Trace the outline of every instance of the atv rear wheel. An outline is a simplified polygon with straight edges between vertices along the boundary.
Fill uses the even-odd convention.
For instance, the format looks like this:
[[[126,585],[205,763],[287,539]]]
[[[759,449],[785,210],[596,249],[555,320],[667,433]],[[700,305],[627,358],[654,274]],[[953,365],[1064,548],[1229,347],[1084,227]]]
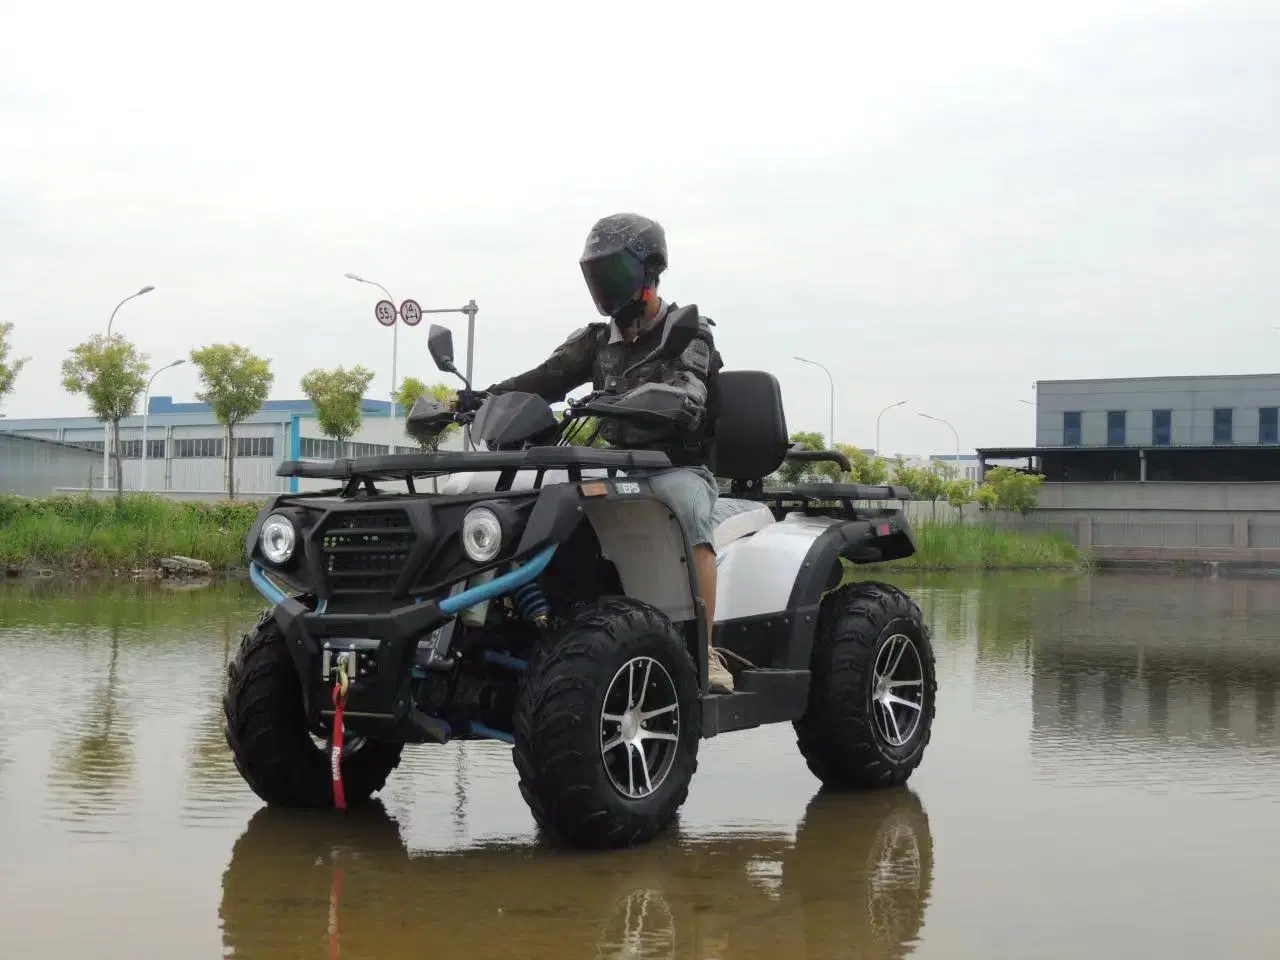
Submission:
[[[514,758],[522,794],[540,827],[579,848],[619,848],[646,842],[670,824],[685,799],[696,767],[701,728],[696,668],[682,637],[668,618],[655,608],[629,598],[607,597],[586,606],[566,622],[555,640],[539,651],[521,685],[514,716]]]
[[[857,582],[838,588],[823,599],[811,657],[812,680],[806,712],[794,724],[800,749],[813,775],[832,788],[867,788],[896,786],[905,783],[920,762],[931,734],[936,698],[935,662],[929,632],[918,606],[901,589],[879,582]]]
[[[228,666],[228,681],[223,700],[226,738],[237,768],[251,789],[269,805],[298,808],[332,807],[334,801],[328,749],[317,743],[307,725],[300,681],[280,630],[268,612],[243,638],[239,649]],[[341,765],[346,805],[362,804],[383,787],[390,773],[399,764],[403,744],[354,738],[343,746]]]

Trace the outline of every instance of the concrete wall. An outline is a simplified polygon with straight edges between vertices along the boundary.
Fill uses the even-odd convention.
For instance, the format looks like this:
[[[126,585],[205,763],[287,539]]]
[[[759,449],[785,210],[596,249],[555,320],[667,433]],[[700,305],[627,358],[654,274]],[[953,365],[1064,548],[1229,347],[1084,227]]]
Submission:
[[[75,485],[82,486],[101,476],[101,462],[92,452],[52,442],[4,433],[0,433],[0,494],[10,494],[27,497],[42,497],[51,495],[60,486]]]
[[[1259,443],[1259,407],[1280,407],[1280,374],[1242,376],[1145,378],[1098,380],[1042,381],[1037,382],[1037,446],[1060,446],[1064,444],[1064,411],[1079,411],[1082,416],[1082,446],[1107,445],[1107,411],[1126,411],[1126,445],[1152,444],[1152,410],[1171,410],[1171,445],[1214,444],[1213,419],[1215,407],[1233,409],[1232,444],[1253,445]]]
[[[1071,483],[1042,485],[1038,509],[1026,518],[988,517],[991,522],[1018,529],[1060,531],[1079,546],[1092,552],[1097,559],[1126,560],[1205,560],[1280,563],[1280,483],[1200,483],[1150,482],[1146,483]]]

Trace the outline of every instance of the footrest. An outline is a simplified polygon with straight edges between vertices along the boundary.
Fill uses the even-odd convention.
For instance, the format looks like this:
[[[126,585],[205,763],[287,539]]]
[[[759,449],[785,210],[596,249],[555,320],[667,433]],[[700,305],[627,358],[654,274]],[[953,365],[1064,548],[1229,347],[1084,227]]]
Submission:
[[[752,728],[766,724],[788,722],[799,718],[804,712],[807,703],[810,675],[810,671],[754,669],[741,671],[735,677],[735,691],[731,694],[712,694],[704,697],[702,707],[702,737],[709,738],[724,733]]]

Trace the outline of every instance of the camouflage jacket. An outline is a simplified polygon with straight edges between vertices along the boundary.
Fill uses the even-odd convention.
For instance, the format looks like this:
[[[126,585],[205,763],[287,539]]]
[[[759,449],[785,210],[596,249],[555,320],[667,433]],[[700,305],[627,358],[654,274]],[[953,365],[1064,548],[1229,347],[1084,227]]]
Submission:
[[[712,458],[715,425],[719,412],[718,372],[723,365],[711,332],[712,321],[702,316],[699,333],[678,360],[648,362],[630,373],[624,381],[619,379],[620,373],[652,351],[660,340],[664,313],[677,305],[665,303],[662,314],[632,343],[625,342],[609,322],[595,322],[574,332],[539,366],[487,388],[493,394],[515,391],[537,394],[549,403],[563,401],[569,392],[589,381],[595,390],[610,388],[621,394],[642,384],[658,382],[673,386],[685,393],[693,414],[689,426],[639,424],[632,420],[602,418],[600,435],[612,446],[666,451],[673,465],[713,467]]]

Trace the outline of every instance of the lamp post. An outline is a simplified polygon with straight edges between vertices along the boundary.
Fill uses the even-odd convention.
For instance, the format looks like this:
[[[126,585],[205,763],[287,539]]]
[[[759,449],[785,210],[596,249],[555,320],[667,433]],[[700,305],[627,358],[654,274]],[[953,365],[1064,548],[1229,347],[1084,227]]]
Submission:
[[[392,416],[394,413],[397,379],[398,339],[398,330],[400,317],[398,308],[395,299],[387,289],[377,282],[365,279],[351,272],[346,272],[343,277],[351,280],[375,286],[383,292],[396,311],[391,325],[393,330],[393,349],[391,381]]]
[[[147,431],[149,407],[149,392],[154,379],[160,372],[185,363],[185,359],[178,359],[165,366],[154,371],[149,379],[144,392],[144,407],[142,429],[142,446],[140,472],[141,476],[141,490],[145,493],[148,489],[147,466],[147,446],[148,440]]]
[[[937,417],[921,412],[917,414],[923,418],[939,422],[947,426],[952,432],[955,438],[956,448],[956,466],[959,470],[960,444],[958,433],[954,426],[947,421]]]
[[[823,370],[829,381],[830,388],[829,411],[829,428],[828,445],[829,449],[835,449],[835,432],[834,421],[835,395],[834,380],[829,370],[823,364],[798,356],[793,357],[798,361],[816,366]]]
[[[108,489],[108,476],[110,472],[110,422],[104,424],[104,444],[102,489]],[[118,303],[110,315],[107,327],[106,336],[108,343],[111,336],[111,330],[115,315],[124,304],[130,300],[148,293],[156,289],[151,285],[146,285],[135,293],[128,296]]]
[[[903,400],[892,403],[883,408],[878,414],[876,422],[875,445],[875,457],[885,459],[880,448],[880,423],[884,413],[889,410],[905,404],[907,401]]]

